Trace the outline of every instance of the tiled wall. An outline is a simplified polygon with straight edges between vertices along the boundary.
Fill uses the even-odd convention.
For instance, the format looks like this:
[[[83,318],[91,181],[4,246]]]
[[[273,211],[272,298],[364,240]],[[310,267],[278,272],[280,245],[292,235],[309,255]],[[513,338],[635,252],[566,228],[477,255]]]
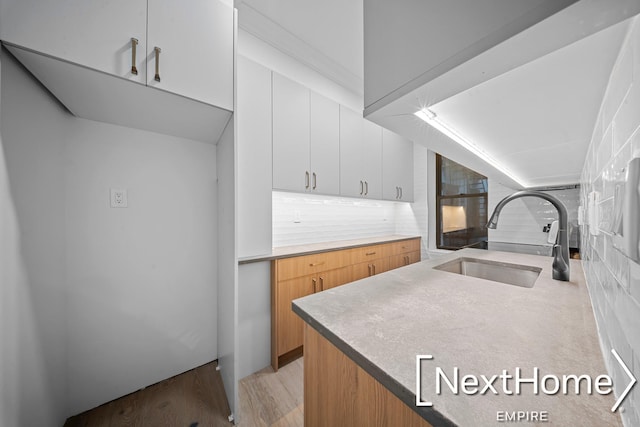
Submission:
[[[513,201],[506,205],[501,212],[498,227],[494,229],[489,229],[488,237],[490,242],[499,242],[532,245],[547,245],[548,233],[543,232],[543,227],[557,219],[558,215],[554,207],[542,199],[534,197],[525,197]],[[562,190],[545,191],[560,200],[566,207],[569,219],[569,225],[570,247],[579,247],[578,234],[578,210],[580,194],[579,189],[562,189]],[[489,179],[489,190],[488,194],[489,216],[499,201],[517,190],[498,184],[495,180]]]
[[[592,191],[600,192],[600,201],[597,207],[600,216],[599,227],[602,231],[597,235],[591,235],[587,225],[582,228],[582,258],[595,315],[597,321],[602,348],[609,372],[613,377],[616,395],[620,394],[629,382],[618,363],[614,359],[610,351],[614,348],[635,374],[640,376],[640,266],[614,248],[612,242],[612,217],[615,204],[614,190],[616,182],[623,176],[620,172],[632,156],[640,156],[640,20],[634,18],[611,75],[594,130],[582,175],[581,203],[587,207],[588,194]],[[640,426],[640,388],[636,385],[623,404],[622,418],[626,426]]]
[[[273,191],[272,195],[273,211],[273,247],[339,240],[394,234],[395,230],[395,202],[359,199],[307,194],[280,192]],[[296,222],[295,214],[299,215],[300,222]]]

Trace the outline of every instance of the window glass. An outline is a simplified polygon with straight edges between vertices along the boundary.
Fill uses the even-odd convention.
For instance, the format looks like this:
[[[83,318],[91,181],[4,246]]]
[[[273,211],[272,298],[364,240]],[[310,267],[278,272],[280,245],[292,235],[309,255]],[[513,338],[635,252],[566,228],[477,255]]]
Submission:
[[[487,231],[486,224],[488,219],[487,210],[487,178],[480,174],[438,154],[436,159],[437,171],[437,194],[436,198],[437,234],[437,247],[443,249],[459,249],[468,247],[487,249]]]

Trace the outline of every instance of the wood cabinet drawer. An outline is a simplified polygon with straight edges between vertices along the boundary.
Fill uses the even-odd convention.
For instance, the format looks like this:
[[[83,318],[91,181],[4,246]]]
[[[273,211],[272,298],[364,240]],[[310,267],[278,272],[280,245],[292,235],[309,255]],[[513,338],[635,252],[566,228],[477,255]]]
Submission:
[[[350,264],[350,256],[349,251],[334,251],[277,260],[277,281],[286,280],[297,277],[305,276],[346,266]]]
[[[311,276],[306,276],[284,281],[278,282],[275,291],[276,321],[279,328],[276,341],[278,355],[286,353],[302,345],[303,339],[303,320],[293,312],[291,306],[291,302],[295,299],[303,297],[314,293],[314,288]]]
[[[275,260],[272,263],[272,365],[275,370],[282,364],[302,355],[303,335],[303,321],[291,310],[291,302],[296,299],[381,273],[396,268],[420,261],[420,238],[412,239],[319,253]]]
[[[352,281],[351,274],[351,267],[343,267],[338,269],[333,270],[319,273],[318,276],[318,290],[322,291],[336,287]]]
[[[409,265],[410,264],[418,262],[421,260],[421,255],[420,251],[413,251],[413,252],[397,254],[390,257],[389,265],[389,269],[393,269]]]
[[[419,250],[408,253],[407,255],[409,259],[409,264],[416,263],[421,261],[421,251]]]
[[[358,280],[378,274],[389,270],[390,268],[389,257],[379,259],[375,260],[356,264],[352,266],[351,273],[352,280]]]
[[[351,262],[354,264],[358,264],[364,262],[371,261],[387,257],[391,254],[389,249],[391,249],[389,244],[380,244],[378,245],[374,245],[351,249]]]
[[[394,242],[390,244],[391,248],[391,252],[390,255],[402,254],[416,251],[420,251],[420,239],[405,240],[404,241]]]
[[[274,324],[275,337],[275,343],[277,350],[277,357],[301,347],[303,343],[303,320],[293,312],[291,305],[293,300],[338,286],[353,280],[350,267],[344,267],[338,269],[276,282],[274,286],[275,314],[276,324]]]

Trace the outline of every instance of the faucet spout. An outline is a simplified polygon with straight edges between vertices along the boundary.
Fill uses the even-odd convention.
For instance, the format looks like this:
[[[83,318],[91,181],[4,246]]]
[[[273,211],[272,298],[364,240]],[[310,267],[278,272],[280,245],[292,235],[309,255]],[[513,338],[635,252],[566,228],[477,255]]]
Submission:
[[[519,191],[508,196],[501,200],[496,206],[487,224],[488,228],[495,229],[497,226],[499,215],[504,206],[514,199],[528,196],[539,197],[549,202],[557,209],[559,216],[559,227],[553,251],[554,260],[552,265],[553,271],[553,279],[557,280],[566,281],[570,281],[569,253],[568,234],[568,216],[566,208],[563,203],[556,198],[546,193],[535,191],[523,190],[525,191]]]

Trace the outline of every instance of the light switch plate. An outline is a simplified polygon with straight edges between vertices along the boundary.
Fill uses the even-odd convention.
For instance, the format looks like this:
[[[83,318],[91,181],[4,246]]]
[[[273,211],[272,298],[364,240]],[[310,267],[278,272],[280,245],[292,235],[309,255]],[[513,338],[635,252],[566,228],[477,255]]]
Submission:
[[[116,189],[112,188],[110,191],[110,204],[111,208],[128,208],[127,189]]]

